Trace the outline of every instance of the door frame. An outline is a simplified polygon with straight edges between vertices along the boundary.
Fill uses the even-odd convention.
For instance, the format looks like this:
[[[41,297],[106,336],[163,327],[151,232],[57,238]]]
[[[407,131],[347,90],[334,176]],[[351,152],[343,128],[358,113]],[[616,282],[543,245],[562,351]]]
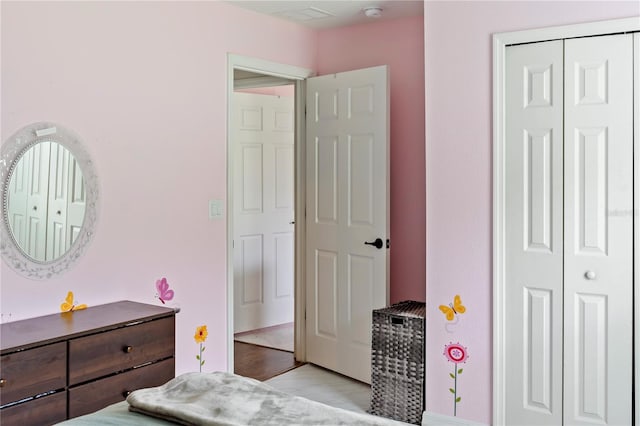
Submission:
[[[226,249],[227,259],[227,372],[234,373],[234,270],[233,241],[234,231],[233,214],[234,198],[233,189],[234,185],[233,174],[233,143],[231,130],[233,114],[232,104],[234,88],[234,68],[274,77],[284,78],[295,82],[295,97],[294,104],[295,112],[294,171],[295,223],[294,227],[295,239],[294,262],[295,267],[294,278],[294,316],[295,330],[294,353],[296,360],[306,361],[305,310],[306,297],[304,276],[305,270],[305,203],[306,199],[305,182],[306,165],[305,138],[305,79],[314,75],[312,70],[295,66],[277,63],[251,57],[227,53],[227,158],[226,162],[227,168],[227,215],[226,229],[227,243]]]
[[[505,281],[505,206],[505,106],[505,55],[507,45],[590,36],[640,31],[640,17],[636,17],[512,32],[499,33],[493,34],[493,269],[493,425],[504,425],[506,409],[505,402],[506,373],[505,366],[506,354]],[[640,233],[637,217],[640,204],[640,171],[638,170],[640,145],[638,98],[640,91],[638,84],[640,69],[634,69],[636,101],[634,125],[635,130],[634,147],[636,162],[634,168],[634,183],[635,187],[634,210],[636,216],[634,227],[635,267],[639,259]],[[635,361],[640,345],[640,319],[634,303],[636,353],[634,357]],[[640,381],[640,373],[638,363],[634,363],[635,383]],[[636,412],[640,412],[640,398],[636,392],[635,404]],[[640,268],[635,268],[635,283],[640,282]],[[640,296],[640,286],[634,286],[636,301]],[[639,63],[637,57],[635,64]],[[637,53],[638,47],[634,46]]]

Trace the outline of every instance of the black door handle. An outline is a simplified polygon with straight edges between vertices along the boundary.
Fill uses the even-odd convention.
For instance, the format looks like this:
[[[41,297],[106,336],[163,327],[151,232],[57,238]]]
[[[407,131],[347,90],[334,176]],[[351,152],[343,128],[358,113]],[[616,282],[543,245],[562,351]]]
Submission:
[[[381,238],[377,238],[375,241],[371,242],[364,242],[365,245],[370,245],[375,246],[377,249],[381,249],[382,248],[384,244],[382,239]]]

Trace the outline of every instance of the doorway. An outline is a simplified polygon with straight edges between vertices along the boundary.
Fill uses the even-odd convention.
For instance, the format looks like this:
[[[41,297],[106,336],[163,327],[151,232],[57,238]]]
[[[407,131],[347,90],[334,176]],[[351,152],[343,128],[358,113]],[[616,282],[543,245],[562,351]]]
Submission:
[[[300,142],[304,133],[304,111],[299,111],[302,104],[303,80],[312,74],[309,70],[231,54],[228,58],[228,145],[227,166],[228,173],[227,258],[228,356],[228,371],[234,372],[236,349],[235,335],[239,333],[242,340],[250,339],[251,330],[258,328],[282,334],[281,325],[287,329],[291,323],[293,332],[292,341],[288,345],[295,353],[275,354],[274,369],[280,369],[288,362],[292,364],[297,360],[304,361],[304,290],[300,276],[303,272],[296,259],[304,259],[304,220],[296,221],[297,212],[304,211],[304,181],[299,178],[304,175],[304,148]],[[271,111],[270,125],[281,126],[276,132],[286,133],[284,127],[291,127],[291,146],[279,142],[268,148],[270,159],[269,164],[272,174],[279,175],[281,182],[286,174],[291,174],[290,185],[281,186],[275,204],[280,200],[279,222],[287,215],[285,228],[271,232],[269,247],[263,249],[264,239],[259,232],[248,233],[252,237],[239,239],[237,229],[255,224],[242,219],[242,206],[251,207],[256,198],[250,198],[266,184],[256,178],[263,173],[262,157],[267,154],[255,145],[245,144],[244,155],[234,145],[234,118],[238,111],[235,99],[239,96],[260,98],[277,104]],[[281,271],[268,270],[268,275],[280,274],[281,283],[290,283],[278,286],[272,281],[268,290],[276,303],[268,312],[259,307],[267,297],[263,279],[267,274],[256,270],[250,262],[261,263],[267,251],[279,253],[282,259],[289,258],[289,265],[285,262],[276,267]],[[253,350],[248,354],[242,346],[243,356],[252,366],[274,354],[273,349]],[[248,127],[262,127],[263,118],[251,123],[251,119],[258,119],[256,112],[264,107],[247,108],[243,116]],[[269,94],[280,95],[280,100],[286,96],[293,111],[288,119],[277,97]],[[248,197],[238,191],[237,182],[238,176],[242,179],[247,178]],[[239,158],[246,159],[249,173],[242,178],[242,165]],[[285,167],[274,167],[271,160],[290,163],[289,170]],[[261,202],[253,205],[254,210],[267,210]],[[239,299],[247,307],[256,309],[237,309]],[[255,95],[234,94],[235,88]],[[235,284],[239,276],[242,281],[239,292]],[[291,200],[289,209],[283,207],[288,196]],[[283,364],[282,355],[290,357]],[[274,222],[273,215],[267,221]],[[286,306],[289,294],[290,306]]]
[[[232,126],[229,130],[233,144],[234,204],[232,208],[234,219],[234,327],[235,373],[258,379],[265,379],[294,367],[294,241],[294,103],[295,87],[289,80],[283,79],[281,85],[264,87],[254,81],[264,76],[240,70],[234,70],[234,91],[232,103]],[[260,365],[259,372],[254,366]]]
[[[228,74],[229,111],[233,110],[233,75],[236,69],[262,74],[255,79],[283,78],[295,81],[295,218],[295,291],[295,360],[308,361],[364,382],[369,382],[371,363],[371,310],[388,306],[389,298],[389,92],[388,67],[384,65],[311,78],[309,70],[230,55]],[[227,230],[229,371],[233,371],[234,285],[234,214],[227,214]],[[228,132],[228,205],[233,207],[237,196],[233,183],[234,161],[231,132]],[[232,128],[232,114],[228,114],[228,129]]]

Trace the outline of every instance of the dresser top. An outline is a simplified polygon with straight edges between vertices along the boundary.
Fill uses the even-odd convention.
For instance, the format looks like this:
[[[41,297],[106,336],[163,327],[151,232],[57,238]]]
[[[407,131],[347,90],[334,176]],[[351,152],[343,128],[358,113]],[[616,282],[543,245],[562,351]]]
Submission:
[[[139,322],[175,315],[175,309],[129,301],[120,301],[107,304],[94,306],[79,311],[59,313],[23,320],[5,323],[0,325],[0,354],[9,353],[68,339],[120,327]]]

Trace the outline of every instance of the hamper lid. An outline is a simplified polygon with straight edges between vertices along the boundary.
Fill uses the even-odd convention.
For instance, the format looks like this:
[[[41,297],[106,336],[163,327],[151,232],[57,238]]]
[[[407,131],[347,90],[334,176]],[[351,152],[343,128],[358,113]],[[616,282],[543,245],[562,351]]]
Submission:
[[[424,302],[412,301],[404,301],[389,306],[389,307],[374,310],[374,312],[388,314],[399,315],[403,316],[412,317],[425,318],[426,311],[426,307]]]

